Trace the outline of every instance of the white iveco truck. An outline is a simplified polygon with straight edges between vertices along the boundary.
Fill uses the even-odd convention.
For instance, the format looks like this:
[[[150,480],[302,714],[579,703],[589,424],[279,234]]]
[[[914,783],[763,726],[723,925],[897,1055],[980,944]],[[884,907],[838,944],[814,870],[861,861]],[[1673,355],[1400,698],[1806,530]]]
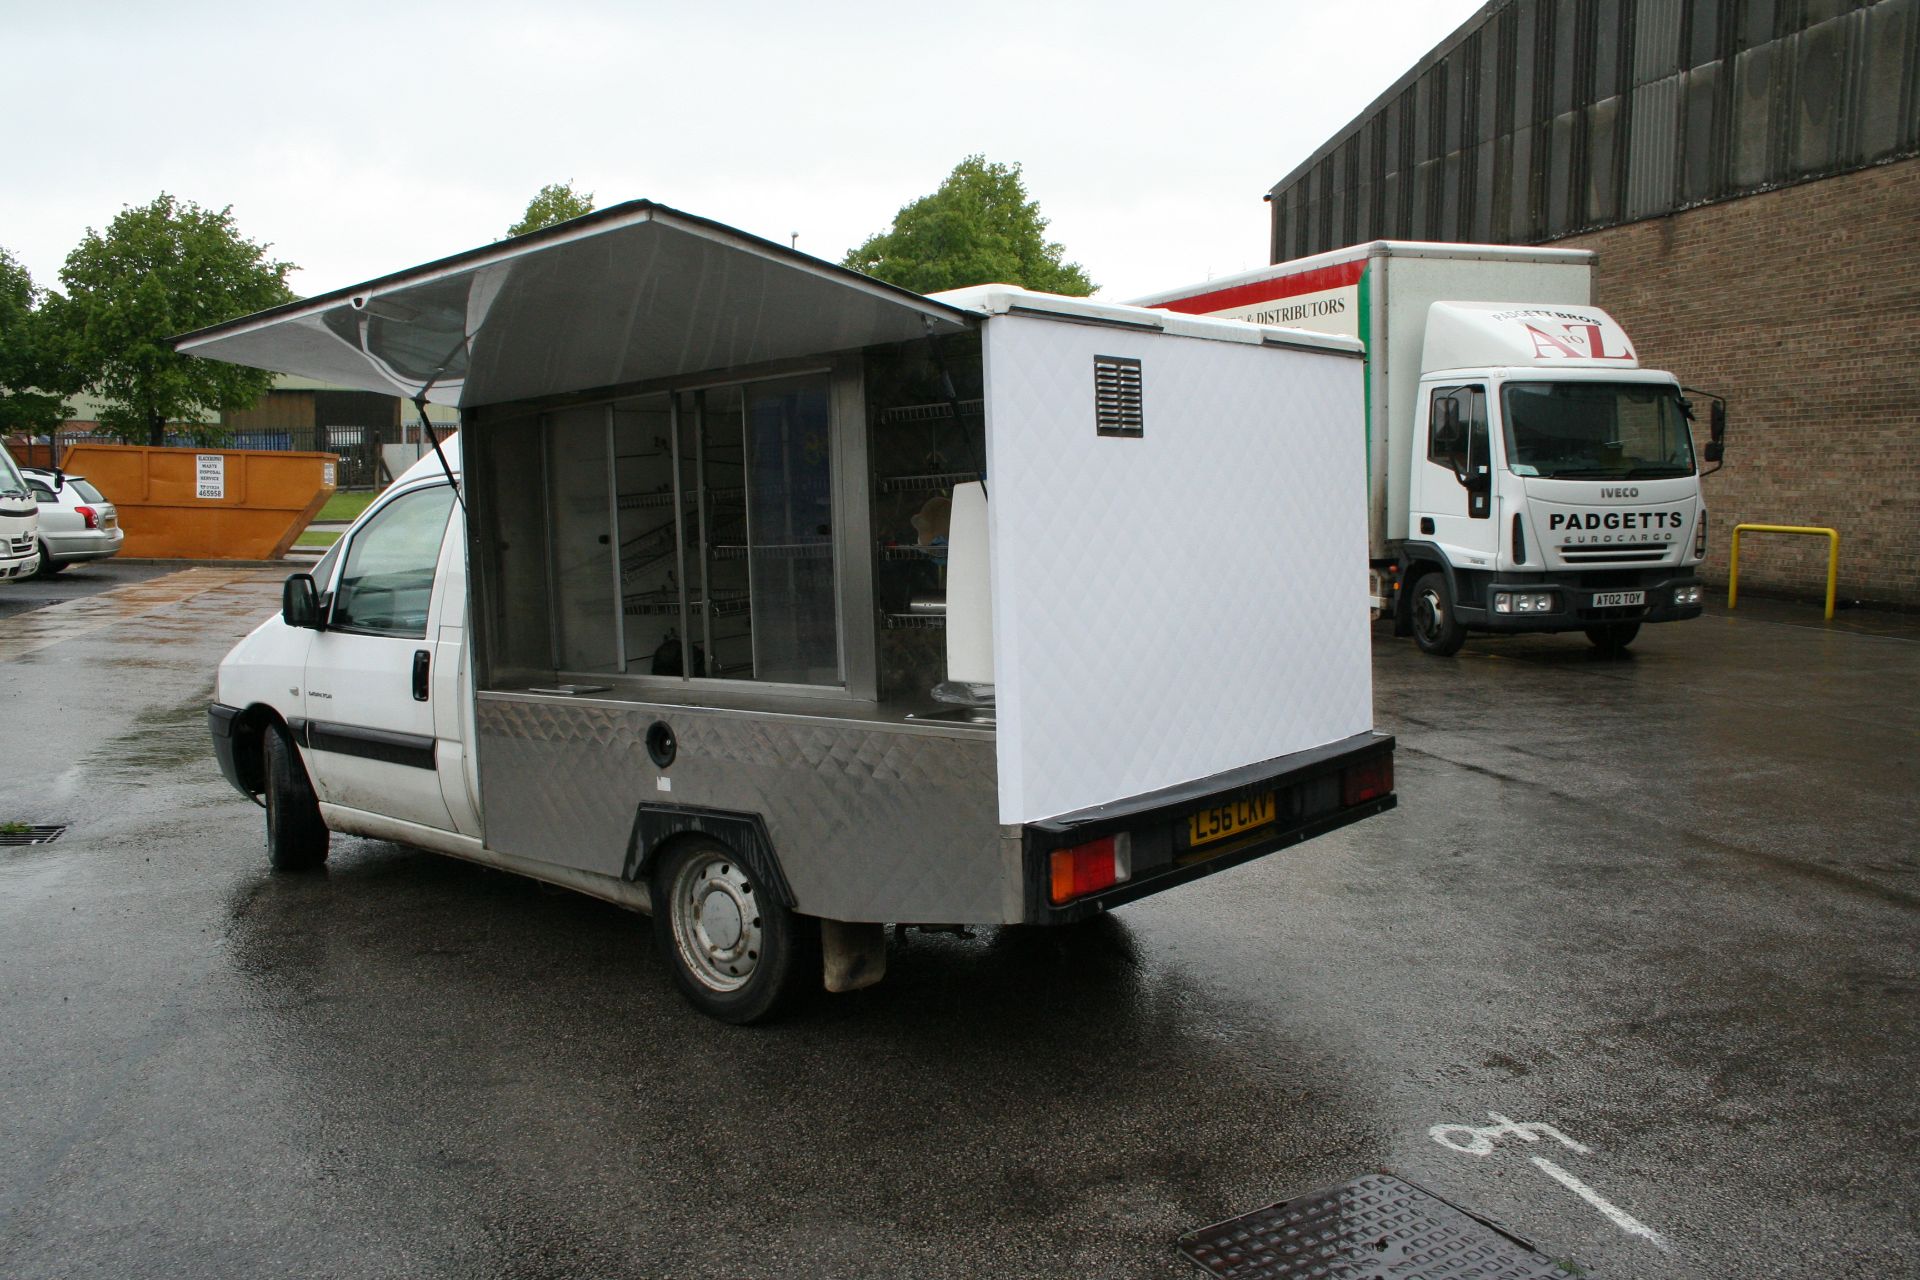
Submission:
[[[39,567],[38,507],[27,485],[4,447],[0,447],[0,580],[18,579],[32,576]]]
[[[1587,251],[1379,241],[1139,299],[1140,305],[1360,337],[1367,349],[1367,439],[1373,603],[1429,653],[1451,655],[1474,633],[1581,631],[1600,649],[1619,650],[1647,623],[1696,617],[1703,595],[1694,570],[1705,554],[1707,521],[1691,430],[1692,408],[1674,375],[1641,367],[1627,333],[1591,300],[1593,255]],[[1725,401],[1708,395],[1713,405],[1705,461],[1719,463],[1725,424]]]

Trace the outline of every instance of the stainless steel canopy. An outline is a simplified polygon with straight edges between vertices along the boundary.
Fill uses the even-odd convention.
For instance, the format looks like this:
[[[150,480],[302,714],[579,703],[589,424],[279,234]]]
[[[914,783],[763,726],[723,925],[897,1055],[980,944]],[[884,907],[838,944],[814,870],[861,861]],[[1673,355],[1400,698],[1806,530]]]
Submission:
[[[431,402],[458,406],[493,404],[846,350],[968,328],[974,316],[728,227],[647,201],[633,201],[544,230],[182,336],[173,342],[184,353],[410,398],[425,390]]]

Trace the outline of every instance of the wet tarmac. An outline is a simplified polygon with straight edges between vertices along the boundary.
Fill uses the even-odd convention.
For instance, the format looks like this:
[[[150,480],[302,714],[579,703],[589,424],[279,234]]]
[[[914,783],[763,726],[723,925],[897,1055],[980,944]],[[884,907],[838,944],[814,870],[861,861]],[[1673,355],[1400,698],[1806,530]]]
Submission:
[[[199,568],[0,618],[0,820],[72,824],[56,844],[0,850],[0,1268],[5,1276],[1185,1276],[1174,1238],[1201,1225],[1383,1167],[1502,1224],[1579,1275],[1895,1277],[1917,1255],[1920,869],[1920,634],[1903,620],[1857,616],[1830,628],[1802,606],[1762,606],[1646,631],[1625,660],[1596,659],[1576,637],[1473,641],[1456,660],[1430,660],[1382,634],[1374,641],[1380,726],[1400,736],[1398,811],[1063,934],[909,935],[882,987],[814,1004],[765,1030],[720,1027],[682,1005],[634,916],[564,892],[385,844],[341,837],[324,876],[269,875],[258,811],[224,785],[206,749],[203,712],[219,654],[277,599],[279,574]]]

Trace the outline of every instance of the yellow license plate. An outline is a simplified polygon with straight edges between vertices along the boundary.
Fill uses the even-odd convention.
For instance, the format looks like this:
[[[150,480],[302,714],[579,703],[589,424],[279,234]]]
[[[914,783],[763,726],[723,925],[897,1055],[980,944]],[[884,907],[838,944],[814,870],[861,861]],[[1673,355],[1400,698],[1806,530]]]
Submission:
[[[1276,814],[1274,793],[1261,795],[1197,812],[1189,816],[1189,848],[1226,839],[1252,829],[1272,823]]]

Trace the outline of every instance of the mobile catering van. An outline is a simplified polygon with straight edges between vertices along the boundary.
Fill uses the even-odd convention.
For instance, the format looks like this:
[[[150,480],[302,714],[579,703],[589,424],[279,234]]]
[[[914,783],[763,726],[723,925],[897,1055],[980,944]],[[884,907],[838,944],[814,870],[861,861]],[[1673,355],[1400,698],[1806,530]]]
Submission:
[[[313,573],[289,578],[282,608],[222,662],[210,724],[223,772],[266,806],[269,852],[279,868],[317,865],[334,831],[400,842],[529,875],[651,913],[661,950],[687,997],[716,1018],[752,1022],[800,987],[860,988],[884,973],[887,923],[1061,926],[1290,846],[1392,807],[1392,739],[1373,732],[1362,560],[1367,554],[1360,356],[1355,340],[991,287],[922,297],[652,202],[637,202],[180,338],[180,351],[459,407],[458,455],[428,455],[361,517]]]

